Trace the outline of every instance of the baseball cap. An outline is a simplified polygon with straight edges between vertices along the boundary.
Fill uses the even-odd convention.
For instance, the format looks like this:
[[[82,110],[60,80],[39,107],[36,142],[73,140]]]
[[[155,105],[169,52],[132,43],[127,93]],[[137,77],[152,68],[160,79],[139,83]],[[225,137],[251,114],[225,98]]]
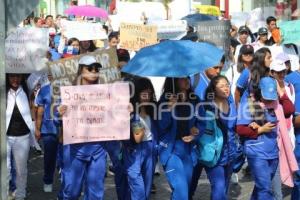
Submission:
[[[261,94],[263,98],[263,99],[268,100],[276,100],[278,99],[277,90],[277,85],[275,79],[274,79],[270,77],[265,77],[261,79],[259,83],[259,87],[261,90]]]
[[[275,59],[279,60],[284,63],[288,61],[290,61],[290,59],[288,55],[286,53],[282,52],[278,54],[275,58]]]
[[[238,32],[238,33],[247,32],[249,35],[249,28],[246,26],[240,26]]]
[[[254,54],[254,50],[253,46],[248,44],[249,45],[243,45],[240,49],[239,55],[240,54]]]
[[[79,65],[83,65],[87,66],[91,65],[95,65],[100,68],[102,67],[102,65],[96,61],[95,57],[90,55],[86,55],[82,57],[81,57],[78,63]]]
[[[275,70],[273,71],[279,72],[287,69],[285,63],[279,60],[276,60],[276,59],[272,61],[270,65],[270,70]]]
[[[268,34],[268,32],[267,28],[263,27],[261,27],[260,29],[259,27],[258,34],[259,35]]]

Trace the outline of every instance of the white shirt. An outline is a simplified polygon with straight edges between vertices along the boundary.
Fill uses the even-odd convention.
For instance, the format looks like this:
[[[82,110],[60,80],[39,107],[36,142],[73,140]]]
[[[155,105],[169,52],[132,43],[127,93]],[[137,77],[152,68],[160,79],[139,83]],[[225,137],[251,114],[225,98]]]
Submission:
[[[152,139],[151,124],[151,120],[149,116],[144,117],[146,118],[140,117],[141,124],[142,123],[145,128],[145,133],[143,139],[143,141],[151,141]]]
[[[32,133],[34,133],[34,127],[32,122],[32,118],[30,110],[30,108],[27,96],[22,87],[18,87],[17,91],[10,89],[7,94],[7,98],[6,117],[6,131],[7,131],[12,115],[15,104],[17,104],[19,110],[26,124]]]

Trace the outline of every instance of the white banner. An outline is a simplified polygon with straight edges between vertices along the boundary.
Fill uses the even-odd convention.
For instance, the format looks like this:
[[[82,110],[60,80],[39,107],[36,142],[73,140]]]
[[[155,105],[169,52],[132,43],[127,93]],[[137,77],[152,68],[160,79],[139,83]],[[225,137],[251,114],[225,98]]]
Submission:
[[[157,29],[157,34],[159,39],[180,39],[187,34],[187,22],[184,20],[176,20],[172,21],[168,20],[161,20],[159,21],[153,21],[149,22],[149,25],[156,25],[158,30]]]
[[[8,35],[5,41],[5,51],[6,69],[6,73],[29,73],[46,69],[46,65],[47,59],[46,57],[49,46],[49,33],[48,29],[42,28],[18,28],[17,30]]]
[[[76,38],[80,40],[81,41],[90,40],[107,39],[107,35],[101,23],[93,23],[87,22],[71,21],[63,20],[61,21],[62,31],[65,37],[70,38]]]

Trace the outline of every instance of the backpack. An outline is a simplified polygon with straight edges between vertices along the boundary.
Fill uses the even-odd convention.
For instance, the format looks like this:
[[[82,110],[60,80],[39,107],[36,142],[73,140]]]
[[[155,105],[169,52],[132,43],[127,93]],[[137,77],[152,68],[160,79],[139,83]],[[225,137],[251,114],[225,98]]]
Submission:
[[[221,151],[222,153],[223,141],[223,134],[221,128],[217,125],[220,124],[216,118],[214,113],[208,110],[206,110],[206,112],[205,116],[207,121],[206,122],[206,127],[204,133],[199,137],[198,144],[198,152],[199,150],[198,158],[199,162],[208,167],[214,167],[217,163],[220,157]]]

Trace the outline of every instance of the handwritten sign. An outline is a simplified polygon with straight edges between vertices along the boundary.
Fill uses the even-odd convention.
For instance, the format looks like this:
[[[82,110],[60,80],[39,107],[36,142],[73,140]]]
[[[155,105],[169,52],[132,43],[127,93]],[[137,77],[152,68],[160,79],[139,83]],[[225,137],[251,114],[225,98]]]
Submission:
[[[49,73],[52,75],[53,81],[52,80],[53,95],[54,99],[58,99],[60,94],[59,88],[62,86],[71,86],[77,76],[78,67],[78,63],[81,57],[87,54],[81,55],[72,57],[53,62],[48,62]],[[120,79],[120,73],[117,67],[118,62],[116,52],[114,49],[104,49],[106,50],[101,50],[88,54],[94,56],[95,58],[102,66],[101,70],[99,72],[99,83],[110,83],[116,80]]]
[[[62,104],[67,106],[67,111],[63,117],[63,143],[66,144],[82,143],[99,141],[118,140],[122,140],[129,139],[130,135],[130,115],[128,108],[130,96],[129,91],[129,83],[115,83],[113,84],[105,84],[73,86],[69,86],[61,87]]]
[[[5,49],[6,71],[8,73],[29,73],[46,69],[46,63],[47,59],[46,57],[48,49],[49,43],[49,34],[48,29],[40,28],[17,28],[16,31],[9,34],[5,41]]]
[[[91,40],[103,39],[107,39],[107,35],[104,29],[103,28],[101,23],[93,23],[77,21],[72,21],[62,20],[61,23],[63,34],[68,38],[76,38],[80,40],[80,41]]]
[[[157,43],[157,28],[156,26],[148,25],[144,25],[128,23],[121,23],[120,28],[120,46],[123,48],[130,50],[137,51],[142,48],[148,46],[152,45]]]
[[[219,7],[215,6],[207,5],[197,5],[195,6],[194,6],[197,10],[199,13],[203,14],[216,16],[220,16],[221,14]]]
[[[159,21],[150,21],[149,25],[156,25],[157,27],[157,37],[160,39],[179,39],[186,35],[187,31],[187,22],[184,20],[178,20],[174,21],[168,20],[161,20]]]
[[[295,20],[293,21],[286,21],[279,23],[280,31],[281,31],[281,35],[283,38],[282,44],[288,44],[292,43],[296,44],[300,44],[300,20]]]
[[[230,21],[226,20],[218,20],[214,21],[207,21],[199,22],[197,27],[198,37],[200,41],[204,41],[213,43],[217,46],[222,49],[227,53],[224,54],[228,55],[229,54],[230,44],[230,38],[229,34],[231,26]]]

